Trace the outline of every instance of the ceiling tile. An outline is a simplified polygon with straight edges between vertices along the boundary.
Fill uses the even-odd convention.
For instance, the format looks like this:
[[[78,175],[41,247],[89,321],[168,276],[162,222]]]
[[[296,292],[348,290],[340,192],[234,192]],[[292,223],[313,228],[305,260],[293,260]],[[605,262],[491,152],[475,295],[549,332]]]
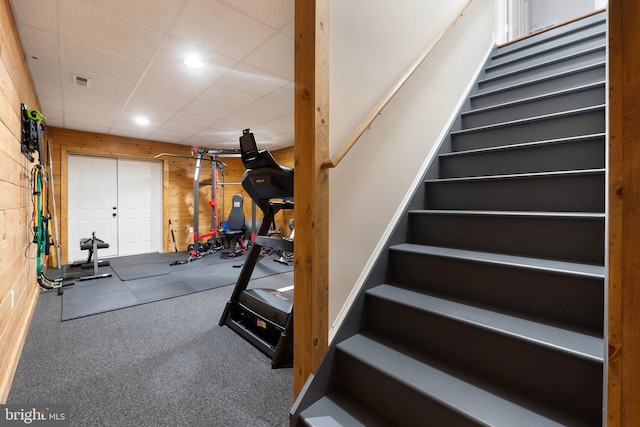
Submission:
[[[42,113],[45,117],[49,115],[49,111],[64,111],[63,103],[61,98],[44,96],[39,96],[38,101]]]
[[[133,121],[136,117],[141,116],[145,117],[150,121],[153,126],[158,127],[165,121],[175,115],[177,111],[162,105],[145,104],[134,102],[128,102],[118,117],[118,120]]]
[[[217,81],[218,84],[260,96],[264,96],[289,83],[289,80],[274,75],[267,72],[240,62],[235,68],[227,73]]]
[[[140,86],[135,91],[130,99],[133,102],[137,102],[145,104],[163,105],[170,109],[179,110],[193,100],[191,98],[164,90],[156,90]]]
[[[277,33],[257,49],[245,58],[244,62],[292,81],[294,77],[294,43],[293,39],[280,33]]]
[[[117,98],[101,94],[94,91],[88,91],[81,87],[73,85],[63,86],[64,106],[66,112],[92,115],[98,117],[107,116],[107,117],[116,115],[123,107],[125,100],[121,98]]]
[[[66,37],[63,41],[64,45],[64,51],[63,58],[65,65],[76,69],[79,71],[86,71],[131,83],[137,83],[146,68],[146,64],[124,56],[73,40]]]
[[[294,84],[290,83],[285,86],[278,89],[265,96],[268,98],[274,100],[293,107],[294,103]]]
[[[108,134],[111,127],[108,127],[97,125],[90,121],[82,122],[77,122],[65,120],[64,128],[75,130],[96,133]]]
[[[217,121],[227,116],[235,111],[234,109],[229,107],[211,103],[201,100],[196,100],[193,101],[183,109],[183,113],[195,114],[205,116],[216,121]]]
[[[171,120],[166,122],[162,125],[160,129],[170,131],[181,132],[189,135],[189,136],[197,133],[203,130],[208,126],[201,125],[189,125]]]
[[[141,129],[134,124],[130,123],[128,124],[124,124],[116,123],[107,133],[109,134],[134,138],[147,139],[148,135],[154,130],[151,129]]]
[[[15,6],[16,15],[16,19],[19,23],[24,24],[47,31],[51,33],[58,33],[58,17],[57,0],[20,0],[11,2]]]
[[[63,122],[63,115],[64,117],[62,110],[48,109],[46,114],[42,113],[45,117],[45,121],[46,125],[53,126],[61,126]]]
[[[248,17],[243,13],[219,1],[205,0],[191,0],[173,29],[172,34],[182,39],[191,41],[210,50],[235,59],[242,59],[273,34],[274,29],[258,21]]]
[[[59,84],[61,80],[60,68],[60,64],[53,62],[40,59],[34,59],[30,57],[27,60],[32,76],[33,80],[41,80]]]
[[[88,123],[104,128],[109,128],[113,125],[114,121],[111,117],[104,117],[86,114],[87,113],[65,113],[65,123]]]
[[[280,31],[286,35],[290,37],[294,38],[295,32],[295,20],[293,19],[287,23],[280,28]]]
[[[39,97],[45,96],[55,98],[62,98],[62,88],[59,84],[46,81],[42,80],[36,80],[34,81],[36,88]]]
[[[193,135],[193,132],[189,132],[172,130],[164,128],[160,128],[149,134],[148,138],[154,140],[170,142],[173,141],[181,141]]]
[[[195,127],[193,128],[203,129],[213,124],[219,120],[211,115],[200,114],[192,113],[185,111],[181,111],[171,118],[173,123],[178,123],[186,125],[191,125]]]
[[[244,107],[257,100],[260,97],[228,87],[215,84],[202,94],[198,99],[215,104],[237,109]]]
[[[89,91],[120,98],[127,99],[135,86],[133,84],[122,81],[109,78],[84,71],[79,71],[75,69],[65,67],[62,72],[62,86],[73,86],[82,91]],[[73,74],[83,77],[89,78],[91,82],[89,87],[83,87],[73,84]]]
[[[192,70],[194,74],[213,73],[222,74],[236,65],[237,60],[206,48],[196,44],[192,41],[188,41],[172,36],[167,36],[162,45],[158,50],[154,59],[155,63],[166,65],[178,66],[183,69],[188,70],[190,69],[184,65],[184,60],[191,56],[197,56],[202,60],[204,67],[200,70]]]
[[[193,98],[201,94],[214,82],[236,64],[235,60],[206,50],[201,48],[197,48],[178,39],[170,38],[163,45],[158,54],[140,82],[142,86],[158,90],[166,90]],[[202,69],[190,69],[184,65],[184,59],[193,52],[199,56],[205,65]]]
[[[134,1],[128,0],[86,0],[88,2],[117,14],[128,18],[153,28],[164,31],[168,30],[183,4],[185,0],[138,0]]]
[[[287,132],[293,129],[294,122],[294,118],[293,113],[282,117],[265,123],[263,126],[267,129],[274,132],[278,133],[282,133]]]
[[[184,141],[187,142],[195,142],[197,141],[201,144],[205,142],[208,144],[215,144],[223,141],[236,140],[236,148],[238,148],[239,142],[239,138],[242,134],[243,127],[235,123],[227,121],[220,121],[203,131]]]
[[[30,72],[42,110],[51,125],[93,131],[100,132],[108,130],[110,134],[145,138],[154,132],[158,139],[185,144],[184,134],[199,133],[188,137],[212,144],[231,144],[236,149],[239,135],[245,127],[259,128],[276,145],[293,136],[293,41],[294,31],[293,0],[9,0],[14,11]],[[201,70],[190,70],[183,63],[186,56],[199,55],[205,65]],[[147,128],[140,128],[132,122],[132,115],[143,112],[153,121]],[[73,73],[91,79],[91,87],[85,88],[72,84]]]
[[[59,38],[57,34],[36,28],[29,28],[29,30],[24,32],[22,40],[23,46],[29,57],[35,57],[39,59],[58,63],[60,61]]]
[[[256,126],[291,113],[293,109],[292,107],[266,98],[262,98],[257,101],[242,109],[228,116],[225,120],[246,124],[246,127]]]
[[[91,45],[131,58],[135,58],[143,62],[149,62],[163,38],[163,33],[126,18],[85,2],[70,0],[61,0],[61,33],[66,37]]]
[[[152,65],[141,80],[140,85],[151,89],[160,90],[167,90],[191,98],[195,98],[205,91],[212,83],[209,78],[196,78],[191,76],[179,69],[167,67],[160,65]]]
[[[261,0],[223,0],[227,3],[262,22],[275,28],[279,28],[286,23],[294,18],[294,4],[293,0],[271,0],[267,1]]]

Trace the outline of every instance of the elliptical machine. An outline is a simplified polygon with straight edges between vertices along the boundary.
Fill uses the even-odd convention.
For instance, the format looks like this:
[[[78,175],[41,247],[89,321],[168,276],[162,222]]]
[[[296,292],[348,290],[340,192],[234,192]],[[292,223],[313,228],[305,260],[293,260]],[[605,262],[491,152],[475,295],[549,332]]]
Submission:
[[[258,151],[254,136],[249,129],[245,129],[240,139],[241,158],[247,170],[242,177],[242,186],[264,214],[261,226],[246,258],[230,299],[227,303],[219,323],[220,326],[227,326],[272,359],[272,368],[290,366],[293,358],[293,301],[283,297],[277,291],[270,289],[247,289],[254,268],[260,256],[262,248],[272,248],[293,253],[293,241],[275,237],[268,237],[268,231],[276,213],[283,209],[293,209],[293,197],[294,169],[278,164],[268,150]]]

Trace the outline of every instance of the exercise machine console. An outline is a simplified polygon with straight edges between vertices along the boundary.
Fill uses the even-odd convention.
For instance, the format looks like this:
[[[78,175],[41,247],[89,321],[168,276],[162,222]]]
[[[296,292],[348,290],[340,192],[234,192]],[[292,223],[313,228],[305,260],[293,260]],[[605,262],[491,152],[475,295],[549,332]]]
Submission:
[[[258,150],[254,136],[249,129],[245,129],[240,139],[241,157],[246,170],[242,178],[242,185],[244,189],[264,214],[263,220],[254,242],[246,258],[230,299],[227,303],[219,323],[220,326],[227,326],[272,359],[272,368],[290,366],[293,358],[292,340],[293,336],[293,302],[273,289],[247,289],[254,268],[259,259],[262,248],[274,248],[293,252],[293,241],[275,237],[268,236],[269,227],[273,222],[275,214],[282,209],[293,209],[293,197],[294,169],[278,164],[268,150]]]

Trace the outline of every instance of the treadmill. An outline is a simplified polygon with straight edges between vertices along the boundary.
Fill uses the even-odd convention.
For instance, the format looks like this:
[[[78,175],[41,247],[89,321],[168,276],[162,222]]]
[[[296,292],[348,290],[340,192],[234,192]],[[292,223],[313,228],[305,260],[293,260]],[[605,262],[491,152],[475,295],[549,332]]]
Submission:
[[[227,326],[272,359],[272,368],[288,367],[292,366],[293,352],[293,304],[291,293],[282,293],[272,289],[247,289],[254,268],[260,257],[262,248],[270,248],[293,252],[293,241],[276,237],[268,236],[269,227],[273,223],[275,214],[282,209],[293,209],[293,197],[294,169],[278,164],[268,150],[259,151],[253,134],[246,128],[240,138],[240,148],[242,161],[247,169],[242,178],[242,185],[244,189],[264,214],[262,223],[244,263],[230,299],[227,303],[219,323],[220,326]]]

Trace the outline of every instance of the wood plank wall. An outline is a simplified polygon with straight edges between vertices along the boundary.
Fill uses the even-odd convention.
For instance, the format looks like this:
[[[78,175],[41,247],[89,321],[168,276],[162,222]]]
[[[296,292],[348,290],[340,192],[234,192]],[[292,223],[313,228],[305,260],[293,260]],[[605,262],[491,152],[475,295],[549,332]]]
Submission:
[[[637,23],[640,16],[640,4],[635,0],[610,0],[609,5],[609,228],[608,306],[607,411],[606,425],[611,427],[640,426],[640,280],[639,246],[640,226],[640,107],[640,74],[640,28]]]
[[[67,198],[68,180],[67,162],[69,154],[74,154],[143,160],[158,161],[163,163],[163,248],[165,252],[174,250],[168,222],[171,218],[178,250],[183,251],[193,242],[194,210],[194,188],[195,160],[168,156],[155,159],[156,154],[165,153],[187,156],[191,156],[191,147],[154,141],[49,127],[47,131],[47,139],[52,142],[53,150],[55,196],[60,205],[58,218],[63,263],[67,263],[67,245],[72,243],[67,242],[68,226]],[[212,228],[212,209],[208,202],[212,198],[211,185],[211,161],[203,161],[199,181],[204,184],[199,187],[199,234],[206,233]],[[240,185],[221,185],[218,196],[218,216],[219,222],[227,218],[232,205],[231,200],[234,194],[241,193],[245,198],[244,209],[247,222],[251,219],[251,199]],[[245,170],[239,158],[221,158],[227,166],[225,170],[224,182],[231,183],[235,182],[239,183]],[[277,161],[286,166],[293,166],[293,147],[272,152]],[[293,212],[283,212],[277,216],[276,226],[285,236],[289,235],[287,224]],[[257,220],[261,220],[262,214],[258,209]]]
[[[21,137],[20,104],[24,103],[30,108],[38,108],[34,89],[24,57],[13,15],[8,0],[0,0],[0,269],[0,403],[5,403],[26,335],[39,290],[36,279],[35,246],[29,244],[32,240],[31,223],[31,199],[30,172],[32,165],[21,153],[20,144]]]

